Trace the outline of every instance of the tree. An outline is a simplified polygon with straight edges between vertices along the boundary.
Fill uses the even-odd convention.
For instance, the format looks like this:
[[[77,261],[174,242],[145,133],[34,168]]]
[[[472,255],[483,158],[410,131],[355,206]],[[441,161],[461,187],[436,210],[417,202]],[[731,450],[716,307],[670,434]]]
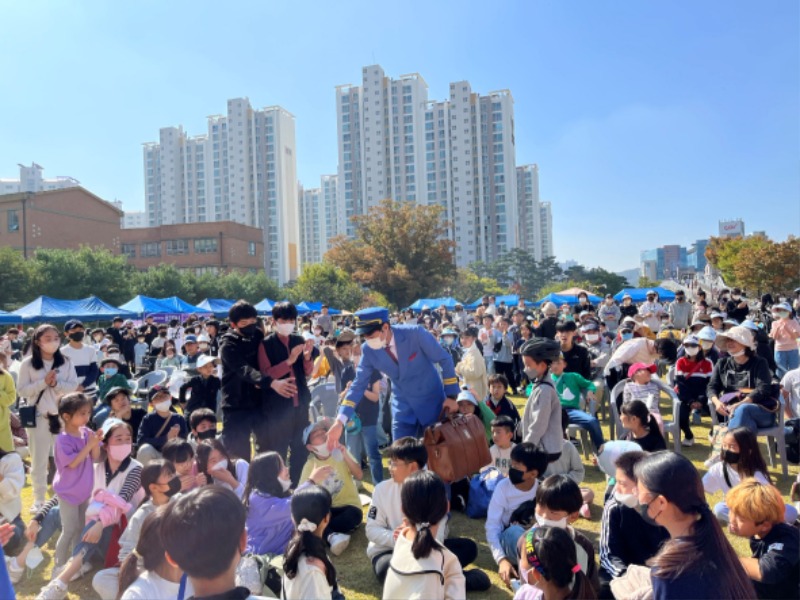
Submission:
[[[507,290],[500,286],[495,279],[487,277],[481,277],[470,269],[466,269],[458,268],[456,272],[455,276],[448,286],[440,289],[434,296],[452,296],[459,300],[466,302],[471,302],[482,297],[484,295],[503,295]]]
[[[660,282],[653,281],[648,278],[644,276],[640,276],[637,284],[638,288],[651,288],[659,286]]]
[[[0,288],[0,308],[9,311],[16,309],[33,299],[35,293],[39,288],[39,277],[33,261],[26,261],[21,252],[9,247],[2,247],[0,251],[0,280],[3,284]]]
[[[759,295],[764,292],[788,291],[800,285],[800,239],[791,236],[784,242],[776,243],[763,236],[752,236],[745,238],[712,238],[707,249],[707,258],[721,273],[726,283],[744,288]]]
[[[361,286],[352,279],[341,269],[330,263],[324,262],[306,266],[298,278],[291,287],[287,288],[290,299],[296,304],[306,301],[322,302],[332,307],[351,311],[356,310],[361,306],[365,293]]]
[[[540,298],[552,293],[558,293],[559,291],[575,287],[588,290],[592,288],[590,282],[586,281],[567,280],[565,281],[557,281],[549,283],[540,290],[538,296]]]
[[[266,298],[273,300],[280,300],[284,295],[279,286],[276,282],[268,278],[263,271],[258,273],[248,273],[230,272],[221,278],[222,292],[222,297],[236,300],[241,299],[245,299],[252,303],[257,303]]]
[[[134,280],[134,288],[137,294],[158,298],[177,296],[183,299],[192,298],[194,286],[194,275],[181,273],[173,264],[161,263],[155,267],[136,273]]]
[[[443,207],[437,205],[428,206],[390,200],[384,200],[379,206],[370,208],[368,214],[353,217],[355,228],[355,238],[351,240],[341,236],[332,240],[332,247],[326,255],[325,260],[342,269],[357,282],[383,294],[396,305],[405,306],[433,290],[441,287],[452,278],[455,270],[452,252],[455,243],[447,239],[447,223],[442,220]]]
[[[39,294],[65,299],[76,299],[95,295],[114,305],[119,305],[132,297],[133,269],[128,266],[126,257],[114,254],[108,249],[83,246],[78,250],[56,249],[37,249],[33,262],[41,283]]]
[[[615,294],[627,285],[627,279],[620,275],[608,271],[599,267],[595,267],[585,273],[585,279],[591,284],[591,288],[599,295],[608,293]]]

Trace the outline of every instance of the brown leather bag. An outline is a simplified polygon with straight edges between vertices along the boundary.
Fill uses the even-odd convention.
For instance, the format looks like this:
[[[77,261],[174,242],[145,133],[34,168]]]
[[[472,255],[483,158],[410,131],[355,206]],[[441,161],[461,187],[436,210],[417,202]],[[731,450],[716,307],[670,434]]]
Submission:
[[[440,422],[427,428],[424,433],[423,442],[428,453],[428,467],[446,482],[453,482],[472,475],[478,472],[491,461],[484,425],[477,416],[457,414],[453,416],[447,416]]]

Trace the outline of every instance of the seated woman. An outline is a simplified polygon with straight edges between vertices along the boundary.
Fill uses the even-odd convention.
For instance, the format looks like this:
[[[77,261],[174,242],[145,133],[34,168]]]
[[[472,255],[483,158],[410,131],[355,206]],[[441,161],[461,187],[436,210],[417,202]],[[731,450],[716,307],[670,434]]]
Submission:
[[[644,451],[653,452],[666,449],[666,443],[657,422],[642,400],[633,400],[622,405],[620,416],[621,423],[628,431],[623,439],[629,440],[637,443]]]
[[[774,426],[779,405],[777,398],[772,396],[770,371],[766,361],[754,354],[755,342],[751,331],[744,327],[738,326],[716,336],[725,346],[729,356],[720,359],[715,366],[706,392],[718,414],[729,419],[728,425],[731,429],[743,426],[756,433],[759,428],[766,428]]]

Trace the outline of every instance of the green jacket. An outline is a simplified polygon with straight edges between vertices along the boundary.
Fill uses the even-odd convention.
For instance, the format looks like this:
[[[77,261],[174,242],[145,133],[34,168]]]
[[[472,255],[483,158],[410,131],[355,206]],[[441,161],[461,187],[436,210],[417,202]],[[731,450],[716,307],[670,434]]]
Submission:
[[[569,372],[564,372],[560,377],[550,373],[551,380],[558,394],[562,407],[580,409],[581,407],[581,394],[585,391],[595,391],[596,387],[594,383],[586,379],[577,373]]]

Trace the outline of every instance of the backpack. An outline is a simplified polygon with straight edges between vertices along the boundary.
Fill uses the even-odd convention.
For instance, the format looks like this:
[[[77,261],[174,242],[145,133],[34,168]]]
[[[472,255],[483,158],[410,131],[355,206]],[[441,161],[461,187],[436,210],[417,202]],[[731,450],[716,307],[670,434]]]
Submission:
[[[789,430],[785,435],[786,447],[786,457],[789,462],[793,464],[800,464],[800,418],[793,418],[795,419],[790,419],[785,422],[785,428]]]
[[[488,507],[495,489],[497,485],[504,477],[496,468],[492,467],[473,476],[470,481],[470,489],[469,496],[465,512],[467,516],[474,519],[485,518],[487,515]]]

